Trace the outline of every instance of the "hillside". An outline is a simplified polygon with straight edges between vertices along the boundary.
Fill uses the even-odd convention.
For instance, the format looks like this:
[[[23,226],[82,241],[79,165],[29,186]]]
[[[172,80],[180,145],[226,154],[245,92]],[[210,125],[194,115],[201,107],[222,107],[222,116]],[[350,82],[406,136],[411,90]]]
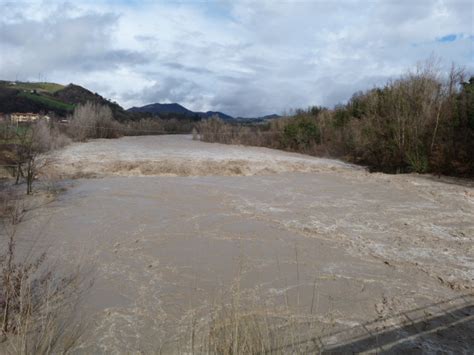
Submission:
[[[36,90],[37,92],[53,94],[55,92],[64,88],[64,85],[59,84],[55,83],[43,82],[21,82],[15,81],[17,82],[0,81],[0,87],[6,87],[19,90],[28,90],[26,91]]]
[[[89,101],[98,103],[109,106],[113,112],[114,118],[120,121],[123,121],[129,118],[126,111],[118,104],[116,102],[112,102],[106,99],[100,95],[92,92],[78,85],[70,84],[65,87],[57,91],[53,94],[54,98],[62,102],[73,105],[83,104]]]
[[[232,116],[225,114],[221,112],[213,111],[208,111],[206,112],[199,112],[197,113],[200,117],[205,119],[208,118],[214,117],[218,117],[223,120],[232,120],[234,119]]]
[[[222,112],[216,111],[198,112],[200,111],[192,111],[177,103],[167,103],[163,104],[159,103],[155,103],[139,107],[133,107],[127,110],[128,112],[137,113],[145,113],[166,118],[172,115],[177,115],[195,119],[207,119],[213,117],[217,117],[225,121],[254,122],[263,121],[280,117],[276,114],[259,117],[246,118],[240,117],[235,118]]]
[[[178,104],[177,103],[167,104],[154,103],[140,107],[133,107],[127,110],[130,112],[143,112],[155,114],[170,113],[188,114],[192,116],[193,112]]]
[[[177,115],[184,116],[188,118],[199,119],[205,118],[209,118],[213,116],[217,116],[224,120],[234,119],[232,117],[223,113],[219,112],[214,112],[210,111],[206,112],[196,112],[192,111],[177,103],[167,103],[163,104],[159,103],[155,103],[139,107],[132,107],[126,111],[137,113],[147,113],[165,118],[170,115]]]
[[[184,119],[199,120],[217,117],[225,121],[231,121],[244,123],[249,122],[261,122],[280,117],[276,115],[269,115],[261,117],[244,118],[240,116],[236,118],[224,113],[217,111],[198,112],[192,111],[177,103],[156,103],[124,110],[118,103],[112,102],[98,94],[78,85],[72,84],[65,86],[57,83],[41,82],[20,82],[0,81],[0,113],[10,113],[14,112],[53,113],[61,117],[65,117],[73,112],[76,105],[85,103],[89,101],[109,106],[113,113],[114,118],[119,121],[136,120],[147,117],[159,117],[163,119]]]
[[[91,101],[107,105],[111,108],[115,119],[120,121],[128,119],[130,115],[120,106],[116,103],[110,102],[98,94],[90,91],[80,86],[72,84],[65,86],[54,83],[44,83],[16,82],[0,81],[0,113],[25,112],[30,112],[37,113],[41,112],[48,113],[53,113],[61,117],[65,117],[73,112],[75,105]]]
[[[4,81],[0,81],[0,112],[4,113],[21,112],[53,112],[60,116],[65,116],[73,112],[74,105],[59,100],[53,96],[53,93],[63,88],[60,84],[40,83],[16,83],[12,84]]]

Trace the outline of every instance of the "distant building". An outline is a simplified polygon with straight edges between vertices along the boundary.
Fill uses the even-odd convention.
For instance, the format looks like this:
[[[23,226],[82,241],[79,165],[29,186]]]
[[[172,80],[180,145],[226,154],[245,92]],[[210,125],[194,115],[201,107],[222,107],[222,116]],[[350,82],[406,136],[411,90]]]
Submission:
[[[12,113],[10,116],[10,122],[14,124],[25,123],[30,123],[35,122],[41,120],[45,120],[49,123],[50,117],[48,116],[35,113]]]

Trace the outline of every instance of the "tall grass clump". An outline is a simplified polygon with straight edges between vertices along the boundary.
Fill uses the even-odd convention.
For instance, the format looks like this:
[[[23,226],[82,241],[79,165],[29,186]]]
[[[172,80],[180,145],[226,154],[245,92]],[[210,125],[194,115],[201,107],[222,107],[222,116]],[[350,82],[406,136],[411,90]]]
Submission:
[[[85,289],[80,271],[66,272],[48,261],[46,253],[35,250],[18,250],[17,225],[22,221],[24,214],[24,209],[18,201],[10,204],[9,208],[2,209],[3,235],[0,252],[0,352],[8,354],[40,354],[63,353],[67,352],[77,345],[83,332],[84,328],[76,312],[76,308]]]
[[[202,353],[231,355],[244,354],[259,354],[314,353],[318,353],[322,350],[315,340],[321,332],[322,328],[314,317],[291,314],[287,311],[274,309],[262,306],[237,304],[233,302],[228,304],[216,305],[209,316],[210,320],[196,322],[188,335],[187,350],[193,353]]]
[[[203,354],[223,354],[227,355],[248,354],[255,354],[320,353],[322,349],[321,337],[331,323],[321,319],[321,315],[313,314],[313,305],[303,313],[299,303],[299,292],[295,301],[296,308],[290,306],[288,292],[285,296],[286,303],[282,303],[272,296],[261,294],[262,290],[242,288],[242,270],[238,275],[229,288],[224,288],[214,301],[203,307],[191,309],[184,320],[187,325],[182,330],[178,337],[176,350],[180,353]],[[313,298],[318,291],[313,287]]]

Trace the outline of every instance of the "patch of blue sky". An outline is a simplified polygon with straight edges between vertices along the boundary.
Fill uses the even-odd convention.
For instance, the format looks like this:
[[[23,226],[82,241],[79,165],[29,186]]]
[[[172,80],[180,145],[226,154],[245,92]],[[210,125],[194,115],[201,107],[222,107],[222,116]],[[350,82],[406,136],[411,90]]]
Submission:
[[[437,38],[436,40],[437,42],[446,43],[453,42],[460,38],[461,37],[455,34],[449,34],[442,37]]]
[[[209,18],[216,20],[220,20],[224,21],[228,20],[232,20],[233,18],[231,11],[231,7],[228,2],[220,1],[195,1],[193,2],[187,1],[182,2],[188,6],[192,6],[199,10],[203,13]]]
[[[410,43],[410,46],[415,48],[418,47],[422,46],[431,45],[434,43],[450,43],[462,40],[469,40],[474,41],[474,35],[467,35],[463,33],[459,33],[461,34],[448,34],[441,37],[437,37],[432,41],[418,42]]]

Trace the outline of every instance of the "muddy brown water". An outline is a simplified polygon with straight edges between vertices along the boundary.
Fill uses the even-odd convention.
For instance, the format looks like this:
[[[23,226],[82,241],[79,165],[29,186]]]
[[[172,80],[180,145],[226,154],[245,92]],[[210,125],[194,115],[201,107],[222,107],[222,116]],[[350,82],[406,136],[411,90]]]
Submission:
[[[437,307],[437,313],[460,298],[469,304],[474,284],[474,189],[469,182],[436,179],[428,176],[371,174],[340,162],[261,148],[219,145],[193,141],[187,136],[160,136],[99,140],[71,146],[56,154],[56,166],[49,174],[66,178],[77,177],[81,170],[94,178],[72,180],[69,189],[51,205],[36,211],[21,228],[21,234],[28,235],[41,232],[41,245],[49,248],[50,256],[67,263],[79,260],[95,266],[95,282],[80,310],[92,321],[79,352],[154,352],[177,334],[190,310],[212,308],[216,302],[225,302],[225,291],[239,278],[241,287],[259,302],[270,300],[276,306],[283,305],[296,314],[313,314],[324,326],[325,343],[334,347],[347,341],[349,333],[367,322],[382,321],[374,332],[384,330],[389,322],[384,319],[420,308]],[[472,313],[451,341],[429,342],[432,350],[472,350]],[[427,339],[409,338],[411,350],[426,347]]]

